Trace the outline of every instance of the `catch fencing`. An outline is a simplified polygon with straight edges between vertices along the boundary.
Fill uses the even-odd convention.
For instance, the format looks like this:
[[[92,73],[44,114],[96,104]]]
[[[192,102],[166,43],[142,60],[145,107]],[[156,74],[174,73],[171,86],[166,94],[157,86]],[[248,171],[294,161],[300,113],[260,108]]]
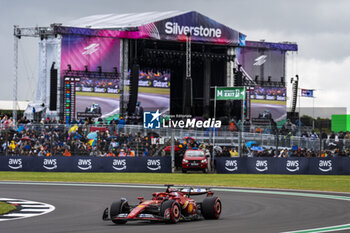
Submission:
[[[315,151],[340,149],[343,150],[350,147],[350,139],[325,139],[305,137],[296,136],[289,134],[285,135],[269,133],[263,133],[269,131],[263,130],[259,133],[230,131],[227,125],[219,129],[182,129],[176,128],[144,129],[142,125],[125,125],[121,126],[116,124],[103,125],[101,124],[83,125],[79,125],[80,133],[86,135],[92,130],[108,130],[109,135],[113,137],[122,133],[127,134],[145,137],[163,138],[164,140],[153,142],[159,146],[152,152],[152,156],[162,155],[162,148],[170,144],[170,140],[173,136],[175,140],[180,141],[187,137],[194,138],[195,141],[206,144],[231,147],[239,146],[239,144],[244,145],[248,142],[253,142],[257,145],[267,149],[274,148],[302,148]],[[75,138],[69,137],[70,130],[75,125],[53,124],[27,124],[22,125],[7,127],[2,127],[0,131],[2,139],[2,144],[8,144],[2,147],[1,154],[7,154],[9,145],[14,134],[22,127],[22,131],[33,131],[41,133],[43,135],[48,132],[60,132],[69,135],[62,140],[69,144]],[[145,149],[145,143],[135,139],[133,145],[137,156],[142,156]],[[48,151],[52,150],[52,145],[56,143],[57,139],[49,137],[50,141]],[[84,154],[79,148],[75,148],[74,154]],[[99,138],[98,143],[105,138]]]

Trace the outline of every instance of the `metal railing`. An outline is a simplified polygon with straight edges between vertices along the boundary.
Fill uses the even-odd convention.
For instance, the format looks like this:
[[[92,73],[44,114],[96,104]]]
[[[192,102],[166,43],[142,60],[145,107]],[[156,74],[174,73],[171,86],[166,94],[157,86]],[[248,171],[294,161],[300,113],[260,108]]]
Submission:
[[[94,125],[78,124],[71,125],[57,124],[19,124],[16,126],[12,125],[0,125],[0,154],[15,154],[36,155],[43,150],[47,153],[53,154],[61,154],[66,148],[72,154],[99,156],[108,152],[112,149],[117,152],[122,148],[132,150],[136,156],[144,156],[165,155],[163,150],[166,146],[170,146],[170,142],[172,135],[178,144],[183,142],[187,136],[191,138],[199,144],[204,143],[211,146],[215,145],[231,147],[238,147],[240,142],[242,146],[249,142],[255,142],[254,144],[267,149],[274,148],[302,148],[313,151],[330,150],[336,149],[343,150],[350,147],[350,139],[324,139],[295,136],[291,134],[284,135],[265,133],[269,130],[258,130],[262,133],[255,133],[256,127],[250,127],[249,132],[242,132],[242,137],[240,141],[240,132],[234,131],[230,131],[228,126],[224,126],[219,129],[185,129],[175,128],[144,129],[142,125],[92,124]],[[94,145],[90,142],[89,133],[94,130],[98,130]],[[118,146],[111,147],[112,142],[118,142]],[[161,141],[153,140],[153,138],[164,138]]]

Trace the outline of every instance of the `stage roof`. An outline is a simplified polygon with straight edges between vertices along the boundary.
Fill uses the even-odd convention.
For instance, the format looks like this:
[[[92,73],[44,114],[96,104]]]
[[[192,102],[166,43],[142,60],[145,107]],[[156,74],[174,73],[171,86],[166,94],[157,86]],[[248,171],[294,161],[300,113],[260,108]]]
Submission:
[[[152,23],[162,20],[167,19],[184,14],[189,13],[189,11],[169,11],[165,12],[150,12],[138,13],[116,14],[106,14],[94,15],[80,18],[63,24],[63,26],[76,27],[85,27],[95,29],[122,29],[133,28]]]
[[[13,101],[11,100],[0,100],[0,110],[14,110]],[[27,107],[29,103],[29,101],[17,101],[17,110],[25,110]]]
[[[169,11],[167,12],[149,12],[143,13],[117,14],[112,14],[96,15],[85,17],[65,23],[55,27],[55,33],[66,35],[82,35],[104,37],[131,38],[134,39],[150,39],[163,40],[182,41],[186,41],[186,35],[190,34],[192,42],[202,42],[227,45],[237,45],[244,46],[245,42],[245,35],[195,11]]]

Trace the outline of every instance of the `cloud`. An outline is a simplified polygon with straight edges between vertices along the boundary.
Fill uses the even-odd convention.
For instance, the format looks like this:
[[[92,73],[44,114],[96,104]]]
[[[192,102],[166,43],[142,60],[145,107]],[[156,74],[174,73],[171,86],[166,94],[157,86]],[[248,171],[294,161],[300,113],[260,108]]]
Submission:
[[[298,65],[298,69],[303,73],[299,75],[300,77],[300,88],[312,89],[316,89],[315,94],[315,105],[318,107],[350,107],[349,98],[349,88],[348,81],[350,77],[350,56],[340,62],[328,61],[323,61],[315,59],[299,59]],[[303,106],[307,106],[311,107],[312,105],[311,101],[305,100],[305,98],[302,98],[301,103]]]
[[[264,29],[255,29],[243,31],[248,35],[246,40],[258,40],[265,39],[266,41],[277,42],[286,42],[284,41],[294,42],[298,44],[298,53],[301,57],[309,59],[315,58],[321,60],[330,61],[328,60],[340,62],[348,57],[350,53],[350,46],[345,46],[348,40],[350,42],[350,32],[345,31],[337,33],[331,33],[327,31],[321,32],[314,34],[300,34],[286,33],[277,31],[273,31]]]

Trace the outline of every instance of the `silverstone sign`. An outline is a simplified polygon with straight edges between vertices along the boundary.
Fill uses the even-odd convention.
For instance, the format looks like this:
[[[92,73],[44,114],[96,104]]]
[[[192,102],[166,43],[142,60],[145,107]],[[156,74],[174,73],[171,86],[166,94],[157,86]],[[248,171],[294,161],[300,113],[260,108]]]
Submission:
[[[246,97],[246,91],[245,87],[216,87],[215,90],[215,96],[216,100],[244,100]]]
[[[204,37],[209,37],[220,38],[222,34],[222,32],[220,28],[213,28],[203,27],[202,25],[198,26],[181,26],[177,23],[169,22],[169,21],[165,23],[165,33],[169,34],[178,35],[186,35],[189,33],[190,35]]]

